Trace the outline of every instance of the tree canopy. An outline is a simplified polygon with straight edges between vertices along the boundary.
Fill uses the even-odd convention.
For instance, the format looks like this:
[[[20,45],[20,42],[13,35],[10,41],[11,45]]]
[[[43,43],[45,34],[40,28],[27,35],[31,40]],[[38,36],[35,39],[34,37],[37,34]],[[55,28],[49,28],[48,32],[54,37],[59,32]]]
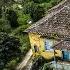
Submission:
[[[12,4],[14,1],[15,0],[0,0],[0,7],[4,6],[8,6]]]
[[[52,0],[32,0],[36,3],[40,3],[47,2],[47,3]]]
[[[11,31],[11,27],[8,21],[9,20],[0,19],[0,32],[5,32],[9,33]]]
[[[25,6],[24,4],[24,9],[23,9],[25,13],[26,14],[30,14],[30,15],[34,22],[38,21],[40,19],[44,16],[45,12],[45,9],[41,6],[33,2],[28,2]]]
[[[7,33],[0,32],[0,68],[3,68],[7,63],[7,62],[16,57],[20,55],[20,51],[21,52],[19,48],[20,44],[19,39],[8,35]]]
[[[12,28],[13,27],[17,27],[18,25],[18,20],[17,22],[18,17],[15,11],[14,10],[10,10],[6,13],[8,14],[7,18]]]

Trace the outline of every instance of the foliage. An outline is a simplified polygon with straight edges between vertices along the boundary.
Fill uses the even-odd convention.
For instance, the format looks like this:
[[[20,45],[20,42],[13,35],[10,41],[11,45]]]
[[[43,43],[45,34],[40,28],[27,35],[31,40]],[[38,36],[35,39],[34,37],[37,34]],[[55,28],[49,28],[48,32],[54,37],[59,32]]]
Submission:
[[[28,35],[22,32],[31,25],[27,24],[27,20],[31,19],[32,18],[35,22],[42,18],[44,16],[45,12],[46,11],[53,6],[59,3],[61,0],[23,0],[23,9],[20,9],[22,10],[16,8],[12,9],[14,7],[11,7],[11,6],[14,1],[12,0],[0,0],[0,9],[1,7],[0,14],[0,69],[2,70],[1,68],[7,67],[7,69],[5,70],[14,70],[15,67],[20,59],[21,58],[24,56],[25,56],[25,55],[30,48],[30,44]],[[41,57],[37,59],[33,64],[32,68],[35,69],[33,68],[37,69],[35,68],[39,69],[37,68],[41,69],[41,68],[44,64],[45,63],[45,59],[43,60],[42,60],[43,58]],[[9,33],[9,35],[5,33],[1,33],[3,32],[5,32]],[[18,27],[14,29],[13,27]],[[7,10],[7,9],[9,9],[8,13]],[[12,30],[11,32],[11,28],[12,26]]]
[[[44,65],[44,63],[48,62],[41,56],[37,57],[39,58],[34,59],[33,66],[32,64],[31,70],[41,70],[43,65]]]
[[[22,1],[24,5],[26,3],[33,1],[31,0],[24,0]]]
[[[25,35],[21,35],[21,36],[18,35],[19,40],[20,38],[21,44],[22,44],[20,48],[22,53],[25,55],[30,48],[30,44],[28,35],[26,33]]]
[[[49,62],[54,61],[54,58],[49,59],[45,59],[41,56],[39,55],[37,56],[33,59],[33,64],[31,68],[31,70],[53,70],[53,69],[50,65],[52,64]],[[58,57],[57,59],[59,59]]]
[[[3,69],[8,70],[15,70],[16,65],[19,63],[20,58],[18,57],[14,59],[13,59],[7,63],[5,68]]]
[[[2,18],[6,20],[6,14],[7,16],[6,12],[9,7],[11,7],[12,3],[13,5],[14,0],[0,0],[0,7],[2,11]]]
[[[12,4],[14,1],[15,0],[0,0],[0,7],[4,6],[8,6]]]
[[[44,7],[45,8],[45,12],[46,11],[56,5],[63,0],[49,0],[49,2],[44,2],[39,4],[39,5]]]
[[[9,33],[11,30],[11,26],[9,24],[8,20],[0,19],[0,32],[5,32]]]
[[[50,64],[45,63],[43,66],[42,70],[52,70],[54,69],[50,67]]]
[[[31,18],[29,14],[25,14],[21,11],[19,11],[18,14],[18,21],[19,25],[26,25],[28,20]]]
[[[20,48],[24,55],[30,48],[30,44],[28,34],[23,33],[24,30],[30,26],[31,25],[24,25],[22,26],[21,26],[13,31],[11,34],[12,35],[18,38],[19,38],[21,44]]]
[[[47,2],[47,3],[52,0],[32,0],[36,3],[40,3]]]
[[[45,11],[46,11],[51,8],[52,8],[52,4],[50,3],[43,3],[39,4],[39,5],[44,7]]]
[[[37,4],[33,2],[30,2],[25,5],[24,6],[24,10],[25,14],[30,14],[30,15],[34,22],[35,21],[36,22],[37,21],[43,17],[45,13],[45,11],[43,7],[38,5]]]
[[[2,9],[0,7],[0,19],[2,16]]]
[[[7,19],[8,19],[11,26],[12,27],[17,27],[18,25],[18,20],[17,22],[18,17],[15,11],[11,10],[10,10],[6,13],[8,14]]]
[[[53,6],[57,5],[58,3],[62,1],[63,0],[51,0],[50,2],[52,5]]]
[[[20,26],[12,31],[11,35],[15,36],[19,35],[23,35],[23,31],[31,25],[27,24],[25,25]]]
[[[6,67],[4,66],[6,65],[8,61],[13,60],[11,59],[15,58],[19,56],[21,52],[19,48],[20,44],[19,39],[14,37],[10,36],[6,33],[1,32],[0,35],[0,68]]]
[[[23,7],[24,5],[23,10],[25,14],[30,14],[30,15],[34,22],[38,21],[40,19],[45,15],[45,11],[46,11],[56,5],[61,1],[63,0],[34,0],[29,2],[28,2],[23,5]]]

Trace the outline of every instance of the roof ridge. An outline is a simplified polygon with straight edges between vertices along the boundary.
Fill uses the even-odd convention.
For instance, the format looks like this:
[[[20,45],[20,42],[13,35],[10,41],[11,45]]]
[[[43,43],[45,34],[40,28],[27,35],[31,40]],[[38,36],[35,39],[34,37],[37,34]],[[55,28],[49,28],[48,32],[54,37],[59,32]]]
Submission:
[[[57,5],[48,10],[48,12],[51,12],[55,10],[59,7],[66,3],[68,0],[65,0],[61,2]]]
[[[50,9],[49,10],[47,15],[35,23],[33,24],[23,32],[29,32],[27,30],[37,26],[43,23],[44,23],[50,18],[54,15],[55,15],[61,11],[64,7],[64,4],[68,1],[66,0],[63,1],[57,5]],[[61,6],[63,7],[59,10],[55,10],[58,9],[60,6]],[[53,13],[52,11],[53,9]],[[50,12],[50,13],[49,14],[49,12]],[[51,15],[51,16],[50,17],[50,15]],[[42,21],[43,21],[43,22],[42,23]]]

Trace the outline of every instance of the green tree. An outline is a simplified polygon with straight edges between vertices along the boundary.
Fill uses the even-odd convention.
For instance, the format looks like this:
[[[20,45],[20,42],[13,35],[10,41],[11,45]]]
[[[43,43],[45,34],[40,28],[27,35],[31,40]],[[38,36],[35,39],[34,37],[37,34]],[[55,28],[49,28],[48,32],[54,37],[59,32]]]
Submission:
[[[0,32],[5,32],[9,33],[11,31],[11,27],[8,21],[9,20],[0,19]]]
[[[7,6],[14,2],[14,0],[0,0],[0,7],[5,6]]]
[[[0,7],[0,19],[2,16],[2,9]]]
[[[58,3],[62,1],[63,0],[52,0],[50,1],[52,5],[53,6],[54,6],[58,4]]]
[[[32,19],[31,18],[29,14],[25,14],[22,12],[18,12],[18,21],[19,25],[26,25],[28,20]]]
[[[30,15],[34,22],[38,21],[40,19],[44,16],[45,12],[45,9],[41,6],[40,6],[37,4],[33,2],[30,2],[25,5],[24,6],[24,11],[26,14],[30,14]]]
[[[32,0],[36,3],[40,3],[47,2],[47,3],[52,0]]]
[[[0,7],[2,10],[2,18],[5,19],[6,19],[6,12],[9,6],[10,8],[11,6],[14,2],[14,0],[0,0]]]
[[[18,17],[15,11],[11,10],[10,10],[6,13],[8,14],[7,18],[12,28],[13,27],[18,27],[19,26],[18,21],[17,22]]]
[[[8,35],[8,34],[1,32],[0,33],[0,69],[2,70],[8,62],[9,61],[13,59],[14,58],[19,56],[21,51],[20,50],[19,48],[20,44],[19,39],[16,38]]]
[[[31,1],[33,0],[22,0],[22,3],[26,3]]]

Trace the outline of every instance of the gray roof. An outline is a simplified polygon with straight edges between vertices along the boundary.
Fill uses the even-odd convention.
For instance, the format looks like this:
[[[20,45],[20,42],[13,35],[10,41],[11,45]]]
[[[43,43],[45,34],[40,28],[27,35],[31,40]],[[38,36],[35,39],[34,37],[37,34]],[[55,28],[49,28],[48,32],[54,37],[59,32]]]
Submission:
[[[69,40],[65,41],[62,41],[56,45],[55,46],[54,48],[59,50],[60,48],[60,50],[65,49],[70,50],[70,40],[68,41]]]
[[[48,11],[48,15],[43,18],[34,24],[29,27],[29,28],[25,30],[25,32],[32,33],[37,33],[43,36],[51,35],[56,34],[59,36],[61,36],[69,38],[70,36],[70,0],[65,0],[65,1],[61,3],[55,7],[51,9]]]

